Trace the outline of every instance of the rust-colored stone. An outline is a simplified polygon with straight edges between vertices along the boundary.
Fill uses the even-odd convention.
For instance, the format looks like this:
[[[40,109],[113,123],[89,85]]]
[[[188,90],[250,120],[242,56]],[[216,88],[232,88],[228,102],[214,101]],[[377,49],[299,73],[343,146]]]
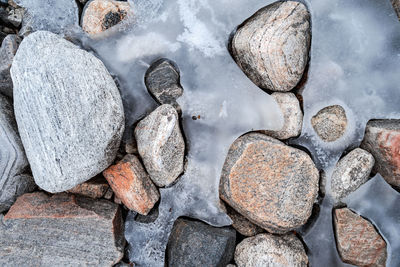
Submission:
[[[78,185],[71,189],[67,191],[67,192],[79,195],[85,196],[96,199],[101,198],[106,194],[108,189],[109,189],[109,186],[107,182],[103,177],[99,176],[88,181]]]

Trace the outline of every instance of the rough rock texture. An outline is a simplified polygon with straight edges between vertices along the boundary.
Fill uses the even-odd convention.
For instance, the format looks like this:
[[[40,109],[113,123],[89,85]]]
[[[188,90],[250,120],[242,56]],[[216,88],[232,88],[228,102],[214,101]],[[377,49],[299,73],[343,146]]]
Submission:
[[[227,205],[222,204],[221,207],[224,212],[231,218],[232,222],[232,226],[236,231],[245,236],[253,236],[260,233],[264,231],[263,229],[249,221],[249,220],[237,212],[232,208]]]
[[[96,199],[101,198],[108,192],[109,186],[107,182],[103,177],[99,176],[88,181],[78,185],[67,191],[71,193],[88,197]]]
[[[290,147],[275,139],[259,133],[251,133],[238,138],[231,146],[223,168],[220,183],[220,197],[241,214],[254,223],[272,233],[284,233],[294,229],[306,223],[311,214],[313,205],[318,193],[319,173],[310,157],[304,152],[298,149]]]
[[[24,173],[28,166],[28,162],[19,136],[17,132],[17,126],[14,117],[13,108],[11,102],[5,97],[0,94],[0,212],[7,210],[15,201],[17,197],[25,193],[33,190],[36,186],[32,177]]]
[[[278,131],[263,131],[268,135],[275,138],[283,140],[294,137],[299,136],[301,132],[303,121],[303,114],[298,100],[293,93],[283,93],[277,92],[270,95],[276,100],[279,105],[281,110],[284,117],[284,124],[282,128]]]
[[[364,139],[361,145],[362,148],[370,152],[375,158],[376,163],[375,166],[376,171],[379,172],[388,183],[396,187],[400,187],[400,156],[399,152],[400,142],[400,120],[374,120],[367,123]]]
[[[102,62],[92,55],[58,36],[49,32],[40,31],[31,34],[23,40],[16,54],[11,70],[11,74],[14,85],[14,103],[16,119],[21,137],[36,183],[43,189],[50,192],[59,192],[67,190],[95,176],[111,164],[117,152],[124,129],[124,116],[121,98],[115,83]]]
[[[347,124],[347,119],[345,111],[342,106],[336,105],[326,107],[319,111],[316,115],[312,117],[311,122],[312,126],[317,134],[323,141],[328,142],[332,142],[337,140],[343,136],[346,130]]]
[[[13,85],[12,80],[10,74],[10,70],[13,60],[15,54],[18,48],[21,39],[16,35],[12,34],[6,36],[1,45],[0,52],[0,93],[9,97],[12,97],[13,93]]]
[[[396,13],[399,18],[400,18],[400,0],[391,0],[391,2]]]
[[[185,143],[180,129],[178,115],[176,111],[171,105],[166,104],[159,107],[149,115],[141,121],[140,121],[135,129],[135,135],[139,152],[147,171],[154,183],[158,186],[167,186],[174,182],[183,171],[184,163],[184,159]]]
[[[128,208],[146,216],[160,197],[157,189],[153,184],[138,158],[133,155],[126,155],[121,161],[105,170],[103,174],[109,183],[115,194],[124,204]]]
[[[268,266],[275,267],[282,266],[293,267],[291,266],[300,267],[308,267],[308,258],[301,242],[294,234],[288,234],[279,236],[268,234],[259,234],[259,235],[245,239],[237,245],[235,252],[235,261],[238,267],[255,267]]]
[[[334,224],[337,246],[340,256],[344,262],[359,266],[385,266],[387,255],[386,243],[371,223],[365,219],[346,208],[343,208],[334,210]]]
[[[349,153],[340,160],[337,164],[332,175],[331,184],[332,195],[335,200],[339,200],[345,197],[357,189],[363,184],[369,180],[371,171],[374,165],[375,161],[373,156],[368,152],[360,148],[356,148]]]
[[[82,27],[84,31],[90,34],[96,34],[104,31],[114,26],[123,20],[127,15],[130,11],[130,7],[128,2],[117,1],[109,0],[94,0],[87,3],[82,13]]]
[[[51,197],[41,192],[22,195],[2,219],[0,225],[0,266],[110,266],[119,262],[123,255],[124,240],[123,235],[123,224],[120,211],[118,206],[106,200],[95,200],[88,198],[79,197],[63,193]]]
[[[308,55],[311,41],[310,22],[310,15],[306,8],[302,3],[291,1],[285,2],[276,2],[261,9],[239,27],[232,40],[231,45],[233,57],[239,66],[252,81],[261,88],[277,91],[285,92],[293,89],[298,84],[302,77],[308,62]]]
[[[167,249],[168,266],[180,267],[189,266],[193,267],[198,266],[200,267],[207,266],[225,267],[230,262],[233,257],[235,247],[236,233],[233,229],[228,227],[220,228],[213,227],[204,223],[196,221],[191,221],[184,219],[178,219],[175,223],[171,234],[169,238]]]

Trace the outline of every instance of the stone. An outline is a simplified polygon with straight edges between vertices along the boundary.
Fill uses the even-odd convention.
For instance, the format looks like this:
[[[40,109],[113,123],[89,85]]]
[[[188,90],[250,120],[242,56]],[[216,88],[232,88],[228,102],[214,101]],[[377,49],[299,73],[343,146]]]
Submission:
[[[105,170],[103,174],[109,183],[115,194],[128,209],[132,210],[144,215],[148,214],[160,197],[157,189],[144,169],[141,163],[137,157],[133,155],[126,155],[121,161]]]
[[[400,0],[391,0],[391,2],[396,13],[399,18],[400,18]]]
[[[337,163],[332,175],[331,184],[332,195],[335,200],[338,201],[346,197],[351,193],[358,189],[362,185],[369,180],[371,171],[374,165],[375,161],[373,156],[368,152],[360,148],[356,148],[350,152],[345,156]]]
[[[24,12],[25,12],[23,8],[15,8],[11,9],[10,10],[7,18],[10,23],[15,27],[19,27],[21,25],[24,14]]]
[[[152,180],[158,187],[168,186],[174,182],[183,171],[184,165],[184,161],[185,143],[180,128],[178,115],[176,110],[170,105],[166,104],[160,106],[149,115],[139,122],[135,130],[135,136],[137,143],[139,153],[143,161],[144,165]]]
[[[337,249],[342,260],[347,263],[359,266],[386,266],[387,252],[387,248],[386,243],[371,223],[357,214],[346,208],[342,208],[334,210],[334,228],[336,239]]]
[[[399,153],[400,143],[400,120],[373,120],[368,122],[366,128],[364,138],[360,147],[370,152],[374,157],[376,162],[374,169],[381,174],[384,179],[390,184],[395,187],[400,188],[400,157]]]
[[[11,34],[5,37],[1,45],[0,50],[0,93],[7,96],[12,98],[13,94],[13,85],[12,80],[10,74],[10,70],[16,51],[17,53],[18,46],[21,40],[17,35]]]
[[[168,266],[172,266],[177,267],[182,266],[189,266],[193,267],[198,266],[211,266],[224,267],[230,262],[233,257],[235,247],[236,231],[229,227],[217,228],[198,221],[191,221],[184,219],[178,219],[175,223],[167,245],[167,250]]]
[[[109,188],[109,186],[107,182],[103,177],[99,176],[96,177],[88,181],[78,185],[71,189],[66,192],[70,193],[88,197],[95,199],[102,198],[108,192]]]
[[[106,200],[95,200],[63,193],[49,196],[43,192],[27,193],[20,197],[1,221],[0,226],[0,266],[111,266],[119,262],[123,256],[124,241],[123,230],[123,223],[120,210],[118,206]]]
[[[346,113],[344,109],[339,105],[332,105],[334,106],[329,106],[322,109],[314,116],[312,117],[311,122],[313,128],[317,134],[323,141],[328,142],[333,142],[341,138],[345,133],[348,123]]]
[[[303,151],[286,145],[278,140],[259,133],[251,133],[238,138],[231,146],[224,164],[220,181],[220,197],[238,212],[257,225],[272,233],[285,233],[295,229],[305,224],[312,213],[313,205],[318,194],[319,173],[309,155]]]
[[[232,227],[243,236],[253,236],[260,233],[264,231],[263,229],[256,225],[251,222],[232,208],[226,205],[223,205],[222,210],[224,210],[231,219],[232,221]]]
[[[19,196],[23,194],[34,190],[36,186],[32,177],[26,174],[26,170],[28,167],[28,162],[20,138],[18,134],[17,127],[14,116],[13,107],[10,101],[4,96],[0,94],[0,213],[10,208],[17,198]]]
[[[308,258],[302,243],[294,234],[288,234],[279,236],[270,234],[260,234],[253,237],[250,237],[245,239],[237,245],[235,252],[235,261],[238,267],[285,266],[308,267]]]
[[[308,55],[311,42],[310,15],[305,5],[299,2],[291,1],[283,2],[279,1],[265,7],[256,12],[253,16],[246,20],[237,30],[233,37],[231,44],[231,49],[233,57],[239,66],[248,77],[258,86],[264,89],[273,91],[286,92],[292,90],[300,81],[308,63]]]
[[[124,129],[124,113],[121,97],[113,79],[101,61],[91,54],[79,48],[73,44],[50,32],[39,31],[31,34],[23,40],[14,59],[11,69],[11,75],[14,86],[14,108],[20,134],[35,181],[42,189],[54,193],[68,190],[86,181],[100,173],[112,163],[118,150]]]
[[[82,29],[86,32],[92,35],[100,33],[114,26],[122,21],[127,16],[130,11],[130,6],[128,2],[108,0],[94,0],[88,2],[85,7],[82,13]]]
[[[270,95],[275,99],[279,106],[281,110],[284,117],[284,123],[283,128],[277,131],[262,131],[266,134],[272,137],[283,140],[299,136],[301,132],[303,121],[303,114],[298,100],[296,96],[292,93],[286,93],[276,92]]]

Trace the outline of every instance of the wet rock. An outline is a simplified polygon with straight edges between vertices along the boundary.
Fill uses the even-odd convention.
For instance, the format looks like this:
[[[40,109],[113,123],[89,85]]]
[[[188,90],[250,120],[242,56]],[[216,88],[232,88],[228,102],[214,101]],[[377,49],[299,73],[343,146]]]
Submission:
[[[258,11],[241,25],[233,37],[231,45],[233,57],[239,66],[244,72],[255,84],[264,89],[283,92],[290,91],[298,84],[302,77],[308,62],[308,56],[311,38],[310,25],[310,15],[306,8],[302,3],[291,1],[285,2],[277,2],[263,8]]]
[[[17,197],[23,194],[34,190],[36,186],[32,177],[25,174],[25,172],[28,166],[28,162],[19,136],[17,131],[17,127],[14,116],[12,104],[8,99],[0,94],[0,212],[7,210],[15,201]]]
[[[95,199],[102,198],[107,192],[109,188],[109,186],[107,182],[103,177],[99,176],[88,181],[78,185],[67,191],[70,193],[88,197]]]
[[[306,223],[311,214],[313,205],[318,193],[319,173],[310,157],[304,152],[298,149],[290,147],[275,139],[259,133],[251,133],[238,138],[231,146],[223,168],[220,183],[220,197],[234,209],[254,223],[272,233],[284,233],[294,229]]]
[[[106,200],[95,200],[62,193],[51,197],[42,192],[27,194],[20,197],[0,222],[0,265],[5,266],[95,266],[111,266],[120,261],[123,255],[124,240],[123,233],[123,223],[120,211],[118,206]]]
[[[245,236],[253,236],[260,233],[264,231],[263,229],[249,221],[249,220],[237,212],[232,208],[226,205],[222,205],[222,210],[227,213],[227,215],[231,218],[232,222],[232,226],[236,231]]]
[[[245,239],[237,245],[235,252],[235,261],[238,267],[247,267],[270,266],[285,266],[308,267],[308,258],[301,242],[294,234],[288,234],[279,236],[268,234],[259,234],[259,235]]]
[[[169,238],[167,249],[168,265],[176,267],[182,266],[213,266],[224,267],[230,262],[233,257],[235,247],[236,233],[232,228],[228,227],[221,228],[213,227],[204,223],[196,221],[191,221],[184,219],[178,219],[175,223],[171,234]]]
[[[21,137],[36,183],[43,189],[50,192],[60,192],[68,190],[90,179],[102,171],[112,163],[118,150],[124,127],[124,116],[121,98],[113,79],[102,62],[92,55],[58,36],[49,32],[38,31],[30,35],[23,40],[14,59],[11,71],[14,87],[14,104],[16,118]]]
[[[312,126],[317,134],[323,141],[328,142],[333,142],[337,140],[343,136],[346,130],[347,124],[347,119],[345,111],[342,106],[336,105],[326,107],[319,111],[316,115],[312,117],[311,122]]]
[[[165,104],[159,107],[141,121],[140,121],[135,129],[135,135],[139,152],[148,173],[153,182],[158,186],[167,186],[174,182],[183,171],[184,163],[184,157],[185,143],[180,129],[178,115],[175,109],[170,105]]]
[[[400,157],[399,153],[400,141],[400,120],[374,120],[367,123],[364,139],[362,142],[361,147],[369,152],[374,156],[376,163],[374,168],[379,172],[388,183],[396,187],[400,188]]]
[[[349,153],[340,160],[337,164],[332,175],[331,184],[333,198],[338,201],[351,193],[356,190],[362,185],[369,180],[371,171],[374,165],[375,161],[373,156],[368,152],[360,148],[356,148]]]
[[[347,263],[359,266],[385,266],[387,255],[386,243],[371,223],[365,219],[346,208],[342,208],[334,210],[334,224],[337,248],[341,258],[346,263]]]
[[[19,44],[21,40],[17,35],[11,34],[5,37],[1,45],[0,50],[0,93],[7,96],[12,98],[13,94],[13,85],[12,80],[10,74],[10,69],[16,52]]]
[[[108,0],[93,0],[87,3],[82,13],[82,27],[84,31],[90,34],[97,34],[106,30],[114,26],[119,23],[127,16],[130,11],[130,7],[128,2]]]
[[[133,155],[126,155],[121,161],[105,170],[103,174],[109,183],[115,194],[124,204],[128,208],[146,216],[160,197],[157,189],[151,181],[148,175],[137,157]]]

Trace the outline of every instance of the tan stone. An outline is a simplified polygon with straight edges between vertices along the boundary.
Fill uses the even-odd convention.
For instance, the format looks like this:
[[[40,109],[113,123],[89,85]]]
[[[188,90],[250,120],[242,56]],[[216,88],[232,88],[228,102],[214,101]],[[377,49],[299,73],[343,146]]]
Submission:
[[[109,186],[107,182],[103,177],[99,176],[88,181],[78,185],[71,189],[67,191],[67,192],[79,195],[85,196],[96,199],[104,196],[109,188]]]
[[[329,106],[322,109],[314,116],[312,117],[311,122],[312,126],[317,134],[323,141],[328,142],[333,142],[337,140],[342,137],[345,133],[347,127],[347,123],[348,123],[345,111],[342,106],[336,105],[332,105],[334,106]]]

